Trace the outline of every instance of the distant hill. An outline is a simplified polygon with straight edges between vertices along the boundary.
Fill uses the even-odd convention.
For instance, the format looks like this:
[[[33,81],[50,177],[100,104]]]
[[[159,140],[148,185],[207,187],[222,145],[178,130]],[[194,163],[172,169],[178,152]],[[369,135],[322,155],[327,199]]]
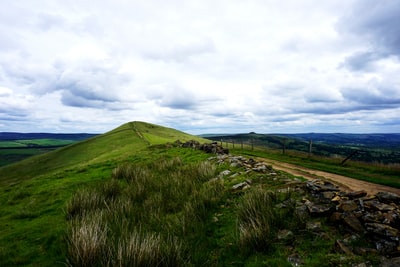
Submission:
[[[0,132],[0,140],[20,140],[25,139],[52,139],[71,140],[75,140],[77,141],[82,140],[96,136],[99,134],[81,133],[76,133],[72,134],[68,133],[29,133],[9,132]]]
[[[150,145],[162,144],[168,142],[173,142],[179,139],[182,141],[191,139],[206,140],[201,138],[184,133],[177,130],[148,123],[142,122],[130,122],[104,134],[94,136],[90,138],[55,150],[41,155],[31,157],[19,162],[0,168],[0,184],[3,177],[27,178],[65,168],[70,168],[77,165],[85,165],[102,162],[109,160],[117,161],[131,155],[136,151],[144,148]],[[42,137],[46,135],[50,136],[53,134],[42,134]],[[12,134],[7,136],[11,137]]]
[[[310,148],[310,141],[312,141],[312,154],[317,155],[331,157],[346,157],[356,151],[359,151],[352,158],[356,160],[367,162],[396,163],[400,163],[400,134],[357,134],[335,133],[311,133],[289,134],[259,134],[253,133],[234,134],[224,135],[203,135],[209,139],[217,141],[231,142],[248,144],[252,143],[257,146],[273,149],[282,149],[285,145],[285,149],[308,153]]]
[[[281,136],[285,136],[298,138],[305,141],[313,140],[315,142],[330,144],[349,145],[363,146],[371,148],[400,148],[400,133],[380,134],[360,134],[338,133],[301,133],[299,134],[280,134]]]

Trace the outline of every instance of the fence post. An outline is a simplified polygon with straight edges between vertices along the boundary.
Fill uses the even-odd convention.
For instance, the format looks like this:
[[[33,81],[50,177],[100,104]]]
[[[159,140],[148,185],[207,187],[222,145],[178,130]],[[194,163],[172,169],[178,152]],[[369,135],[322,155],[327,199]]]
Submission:
[[[309,143],[309,156],[313,155],[312,154],[312,140],[310,140]]]
[[[283,147],[283,154],[285,154],[286,146],[287,138],[283,138],[283,143],[282,141]]]

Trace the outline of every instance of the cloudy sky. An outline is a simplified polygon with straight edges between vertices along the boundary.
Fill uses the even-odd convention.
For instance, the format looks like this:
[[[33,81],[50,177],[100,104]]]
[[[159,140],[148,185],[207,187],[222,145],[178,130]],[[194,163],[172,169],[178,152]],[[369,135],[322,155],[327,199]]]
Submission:
[[[344,1],[294,0],[179,0],[72,0],[68,1],[38,0],[0,0],[0,131],[41,132],[106,132],[128,121],[139,120],[154,123],[192,133],[232,133],[254,131],[262,133],[329,132],[400,132],[400,0],[348,0]]]

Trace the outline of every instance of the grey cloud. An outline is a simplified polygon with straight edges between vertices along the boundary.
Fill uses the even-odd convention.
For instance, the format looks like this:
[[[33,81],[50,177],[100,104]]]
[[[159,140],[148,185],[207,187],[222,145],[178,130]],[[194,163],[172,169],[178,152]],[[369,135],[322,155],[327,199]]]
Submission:
[[[74,94],[69,91],[63,91],[61,100],[64,105],[68,106],[86,108],[86,107],[93,108],[104,108],[106,107],[105,102],[97,99],[92,99],[83,97],[79,95]]]
[[[368,47],[365,51],[359,52],[347,58],[343,65],[353,70],[361,70],[365,69],[374,61],[380,58],[384,58],[392,55],[400,57],[400,2],[389,0],[376,1],[372,0],[358,0],[349,12],[338,21],[337,28],[340,33],[353,35],[354,37],[359,38],[360,43]]]
[[[169,92],[168,91],[163,94],[161,98],[157,102],[163,107],[168,107],[174,109],[193,109],[196,105],[198,101],[195,95],[190,92],[185,90],[174,89]]]
[[[353,102],[360,104],[367,109],[378,109],[394,107],[400,105],[400,95],[392,95],[393,89],[389,88],[371,88],[345,88],[341,91],[344,98]]]
[[[340,67],[344,67],[350,70],[355,71],[367,71],[374,70],[374,66],[373,63],[378,60],[387,56],[384,54],[373,52],[360,52],[352,55],[346,58],[344,62],[340,65]]]

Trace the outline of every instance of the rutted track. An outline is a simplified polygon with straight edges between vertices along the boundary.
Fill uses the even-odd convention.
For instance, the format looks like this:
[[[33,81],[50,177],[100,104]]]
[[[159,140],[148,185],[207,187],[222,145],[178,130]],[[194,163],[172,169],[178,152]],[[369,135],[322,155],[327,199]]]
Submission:
[[[368,194],[372,195],[378,193],[376,192],[385,191],[400,194],[400,189],[382,185],[372,183],[340,175],[322,171],[316,170],[311,169],[296,165],[291,164],[269,159],[263,158],[258,159],[261,160],[271,165],[274,169],[286,172],[293,175],[297,176],[301,176],[309,180],[320,178],[328,180],[338,185],[341,189],[349,191],[365,190]]]

